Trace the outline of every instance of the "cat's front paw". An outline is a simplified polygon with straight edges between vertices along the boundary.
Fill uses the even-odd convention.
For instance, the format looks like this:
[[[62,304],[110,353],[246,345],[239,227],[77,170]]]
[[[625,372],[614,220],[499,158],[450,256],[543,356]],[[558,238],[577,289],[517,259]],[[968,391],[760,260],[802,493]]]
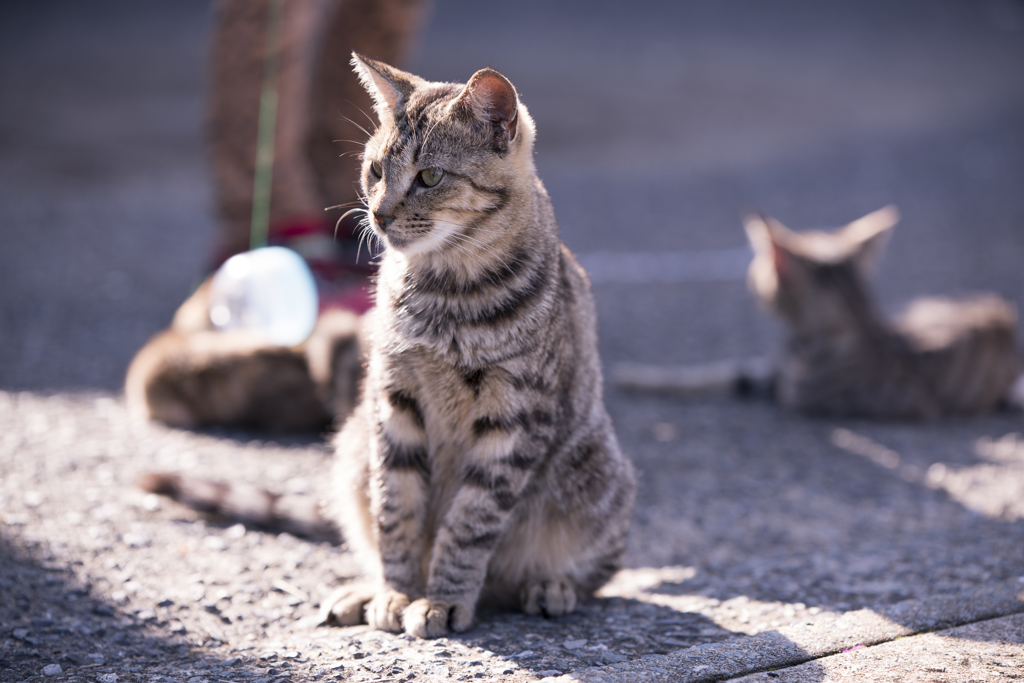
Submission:
[[[378,591],[366,606],[366,622],[371,628],[393,632],[401,632],[403,627],[402,617],[403,613],[410,604],[409,598],[406,594],[390,589],[383,589]]]
[[[571,613],[575,610],[577,599],[575,586],[568,579],[534,579],[527,582],[523,587],[520,594],[522,611],[528,615],[543,615],[549,617],[560,617]]]
[[[474,608],[465,604],[423,599],[419,599],[410,604],[406,610],[403,618],[406,633],[421,638],[436,638],[446,635],[449,631],[462,632],[468,630],[472,625],[474,614]]]
[[[372,585],[358,583],[340,587],[328,598],[321,603],[320,614],[320,624],[336,624],[340,626],[352,626],[366,622],[364,611],[366,606],[373,598],[377,591]]]

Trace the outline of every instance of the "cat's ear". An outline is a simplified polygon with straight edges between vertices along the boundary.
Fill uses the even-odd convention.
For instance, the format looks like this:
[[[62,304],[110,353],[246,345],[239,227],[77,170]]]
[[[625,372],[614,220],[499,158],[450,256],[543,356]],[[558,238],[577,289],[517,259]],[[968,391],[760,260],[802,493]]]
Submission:
[[[766,262],[771,263],[776,276],[780,280],[786,279],[793,270],[798,260],[789,245],[793,238],[793,233],[785,226],[779,222],[758,212],[750,212],[744,216],[744,226],[750,243],[757,257]]]
[[[351,63],[361,83],[373,100],[378,119],[383,122],[386,118],[392,116],[401,101],[412,89],[412,76],[388,65],[353,52]]]
[[[765,216],[758,212],[752,211],[747,213],[743,217],[743,221],[748,240],[755,253],[760,254],[768,253],[772,248],[772,240]]]
[[[478,123],[487,126],[500,135],[503,133],[509,143],[514,141],[518,131],[518,98],[515,88],[507,78],[494,69],[487,68],[476,71],[454,103],[456,109]]]
[[[856,220],[841,229],[842,236],[850,243],[858,269],[865,274],[871,271],[881,257],[891,235],[892,229],[899,220],[900,216],[895,206],[889,205]]]

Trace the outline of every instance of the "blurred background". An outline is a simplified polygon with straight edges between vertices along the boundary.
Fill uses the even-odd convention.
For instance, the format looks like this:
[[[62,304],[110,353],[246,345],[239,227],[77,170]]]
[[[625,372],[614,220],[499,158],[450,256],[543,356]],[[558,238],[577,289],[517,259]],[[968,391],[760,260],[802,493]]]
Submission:
[[[511,78],[538,124],[536,162],[555,204],[564,240],[593,271],[600,311],[602,352],[606,361],[695,362],[766,353],[775,341],[774,325],[754,306],[743,281],[747,251],[739,215],[754,206],[798,229],[837,226],[890,202],[904,213],[876,279],[880,302],[890,309],[918,294],[994,290],[1024,306],[1024,4],[1016,0],[797,1],[659,2],[482,2],[438,0],[415,47],[409,70],[432,80],[464,81],[481,66],[493,66]],[[131,354],[162,327],[204,272],[216,232],[202,124],[213,3],[203,0],[157,3],[39,0],[3,3],[0,22],[0,390],[119,390]],[[680,267],[654,274],[613,267],[617,254],[630,264],[652,252],[677,258]],[[717,262],[713,275],[688,264]]]

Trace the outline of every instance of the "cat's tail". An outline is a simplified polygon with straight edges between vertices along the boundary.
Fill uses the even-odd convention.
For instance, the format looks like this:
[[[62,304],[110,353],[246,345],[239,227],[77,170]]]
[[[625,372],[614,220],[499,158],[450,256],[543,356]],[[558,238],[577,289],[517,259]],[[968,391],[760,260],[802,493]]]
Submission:
[[[745,359],[731,359],[696,365],[651,365],[635,363],[621,363],[613,369],[612,378],[617,387],[626,391],[692,396],[711,394],[730,394],[754,397],[770,397],[774,395],[775,365],[769,358],[757,357]]]
[[[304,496],[276,494],[250,485],[220,482],[168,472],[153,472],[142,475],[135,483],[146,492],[166,496],[194,510],[231,522],[275,532],[284,532],[313,540],[341,543],[338,528],[322,516],[319,502]]]

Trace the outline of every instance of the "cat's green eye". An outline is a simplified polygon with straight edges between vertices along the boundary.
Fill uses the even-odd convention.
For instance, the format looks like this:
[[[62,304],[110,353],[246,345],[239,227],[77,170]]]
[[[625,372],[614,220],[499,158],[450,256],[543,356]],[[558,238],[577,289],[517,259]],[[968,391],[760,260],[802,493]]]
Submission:
[[[432,168],[430,169],[426,169],[420,172],[420,181],[427,187],[434,187],[440,182],[443,177],[444,173],[441,169]]]
[[[373,161],[371,165],[371,169],[374,175],[378,178],[383,178],[383,169],[381,163],[378,161]]]

